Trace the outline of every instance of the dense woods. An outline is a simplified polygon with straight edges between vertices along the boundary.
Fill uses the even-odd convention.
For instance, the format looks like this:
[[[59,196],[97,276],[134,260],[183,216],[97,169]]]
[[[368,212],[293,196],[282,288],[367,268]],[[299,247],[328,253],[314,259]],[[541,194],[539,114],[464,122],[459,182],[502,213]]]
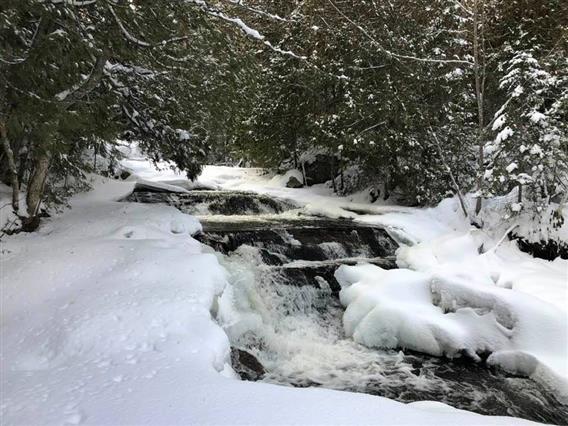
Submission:
[[[28,222],[36,222],[42,201],[61,202],[95,169],[116,174],[117,140],[137,140],[153,159],[171,161],[191,178],[196,176],[204,163],[217,162],[303,169],[318,154],[329,163],[335,190],[342,193],[374,185],[385,199],[395,192],[408,203],[428,205],[455,194],[475,193],[478,212],[486,198],[515,192],[510,214],[529,209],[537,211],[566,197],[568,165],[568,6],[563,0],[433,0],[345,1],[334,0],[246,1],[29,0],[4,0],[0,8],[0,89],[1,179],[14,189],[13,209]],[[22,211],[18,189],[25,191],[27,211]]]

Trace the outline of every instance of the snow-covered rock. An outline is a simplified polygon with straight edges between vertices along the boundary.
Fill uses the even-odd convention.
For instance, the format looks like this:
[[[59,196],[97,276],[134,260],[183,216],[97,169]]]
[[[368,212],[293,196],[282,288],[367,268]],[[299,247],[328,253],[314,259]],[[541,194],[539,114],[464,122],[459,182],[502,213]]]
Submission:
[[[529,376],[551,388],[564,399],[568,398],[568,331],[566,309],[523,291],[523,277],[515,274],[515,265],[508,257],[507,247],[497,253],[491,248],[483,248],[482,237],[477,231],[447,234],[439,238],[399,249],[397,256],[398,265],[406,269],[385,270],[373,265],[341,266],[335,274],[342,287],[341,300],[346,307],[344,318],[345,332],[363,345],[389,348],[404,347],[438,356],[443,355],[453,357],[465,354],[476,360],[483,354],[491,353],[488,362],[514,372]],[[544,274],[539,280],[544,292],[553,290],[554,281],[567,279],[567,270],[559,270],[548,278]]]
[[[289,188],[299,188],[303,187],[303,183],[297,178],[294,176],[290,176],[287,181],[286,183],[286,187]]]

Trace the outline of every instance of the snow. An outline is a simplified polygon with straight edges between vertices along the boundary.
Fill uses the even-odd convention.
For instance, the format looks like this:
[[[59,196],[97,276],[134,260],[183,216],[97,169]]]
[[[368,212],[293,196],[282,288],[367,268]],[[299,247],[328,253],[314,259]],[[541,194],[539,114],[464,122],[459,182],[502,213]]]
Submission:
[[[135,153],[122,163],[136,174],[125,182],[93,177],[93,191],[72,197],[70,209],[44,221],[37,233],[2,237],[1,266],[1,414],[4,424],[72,424],[373,424],[524,424],[520,419],[478,416],[434,402],[404,404],[374,396],[314,388],[298,389],[240,381],[229,366],[229,339],[210,314],[225,289],[227,277],[216,256],[191,237],[201,229],[196,219],[168,206],[118,202],[140,182],[159,185],[183,182],[183,177],[163,164],[158,171],[152,163]],[[434,209],[416,209],[368,204],[363,194],[335,198],[325,185],[296,189],[284,188],[284,180],[259,170],[208,166],[197,182],[183,184],[260,192],[294,200],[307,211],[385,225],[394,237],[409,244],[399,251],[400,270],[388,271],[367,264],[341,268],[337,274],[344,286],[341,297],[346,306],[345,328],[367,345],[411,343],[428,352],[454,354],[461,349],[472,351],[482,348],[495,350],[488,361],[513,371],[521,371],[558,389],[565,383],[566,286],[566,261],[546,262],[531,258],[506,241],[495,249],[495,241],[473,231],[460,218],[455,200],[447,200]],[[483,255],[477,250],[482,243],[487,251]],[[355,214],[352,209],[363,209],[366,214]]]
[[[511,206],[511,210],[514,212],[520,212],[522,209],[522,204],[520,203],[512,203]]]
[[[0,182],[0,230],[2,230],[10,223],[18,219],[13,212],[12,205],[12,191],[10,187]],[[25,206],[22,202],[19,208],[25,210]]]
[[[505,127],[505,128],[498,133],[495,139],[495,143],[498,144],[506,140],[514,134],[514,131],[508,126]]]
[[[531,148],[530,150],[530,154],[533,155],[538,155],[542,157],[544,154],[544,153],[542,149],[538,144],[534,144]]]
[[[37,233],[5,237],[0,258],[2,274],[1,378],[2,392],[1,416],[5,424],[62,424],[374,424],[386,421],[401,424],[492,424],[529,423],[515,419],[480,416],[431,403],[405,404],[374,396],[319,389],[296,389],[237,380],[229,365],[229,340],[209,313],[226,285],[226,274],[214,254],[208,252],[190,236],[201,229],[196,219],[167,206],[116,202],[134,188],[135,181],[117,181],[95,178],[92,192],[75,196],[70,202],[72,208],[44,222]]]
[[[533,123],[539,123],[547,118],[546,115],[543,114],[537,111],[532,111],[529,116],[530,121]]]
[[[568,261],[559,258],[552,262],[536,259],[518,250],[513,242],[505,242],[498,246],[496,241],[480,230],[467,228],[462,224],[440,232],[438,236],[428,235],[412,245],[402,246],[397,252],[397,263],[402,269],[387,271],[373,265],[341,266],[335,276],[342,285],[341,300],[346,307],[344,323],[346,333],[362,344],[380,347],[405,347],[435,355],[458,356],[463,352],[475,359],[479,359],[477,354],[491,353],[487,363],[498,365],[510,371],[529,376],[552,389],[564,400],[568,399],[568,320],[567,313]],[[448,218],[447,205],[433,210],[440,221]],[[416,226],[414,214],[407,218],[400,217],[398,225],[408,230],[413,228],[403,225],[404,219]]]
[[[518,166],[515,162],[511,162],[506,168],[506,170],[508,173],[512,173],[516,168],[517,170]]]
[[[181,129],[177,129],[176,132],[178,135],[178,140],[182,142],[187,141],[191,139],[191,135],[187,130]]]
[[[292,177],[296,178],[299,182],[303,182],[303,177],[302,172],[296,169],[293,169],[288,171],[283,175],[277,175],[272,178],[270,182],[270,184],[271,184],[278,187],[285,186],[291,177]]]
[[[502,115],[497,116],[494,121],[492,126],[492,130],[495,131],[499,129],[505,124],[506,120],[506,115],[504,114],[500,114]]]
[[[345,331],[363,343],[375,346],[404,346],[437,355],[457,356],[462,350],[475,359],[477,352],[493,352],[488,362],[514,372],[529,376],[552,389],[560,397],[568,401],[568,314],[568,261],[559,258],[552,262],[534,258],[518,249],[514,242],[498,242],[509,230],[502,219],[503,199],[487,202],[483,213],[484,231],[473,229],[463,216],[457,199],[446,199],[433,209],[411,209],[394,206],[369,205],[356,197],[334,197],[324,184],[309,188],[293,189],[279,187],[281,180],[262,175],[259,170],[207,167],[200,178],[224,188],[254,191],[290,199],[303,206],[302,212],[330,217],[345,217],[367,223],[382,225],[404,246],[397,252],[397,262],[403,270],[387,271],[372,265],[342,266],[338,272],[338,279],[346,285],[342,297],[346,306]],[[566,224],[554,231],[542,229],[539,233],[541,237],[568,241]],[[517,230],[522,236],[539,225],[522,215],[517,218]],[[360,279],[345,279],[343,275],[359,269],[370,272]],[[466,201],[471,211],[476,201],[469,195]],[[502,323],[505,318],[512,318],[509,331]],[[412,340],[414,334],[425,340]],[[396,341],[394,345],[376,344]],[[368,214],[355,214],[360,209]],[[413,333],[418,328],[424,333]],[[439,304],[432,303],[439,298]]]
[[[218,189],[216,185],[206,185],[199,182],[193,182],[188,180],[185,174],[174,167],[168,162],[162,161],[155,164],[146,157],[141,151],[137,143],[129,143],[131,144],[121,146],[120,150],[125,157],[121,162],[121,167],[133,175],[127,179],[137,182],[139,186],[144,186],[176,192],[184,192],[195,188],[210,189]]]

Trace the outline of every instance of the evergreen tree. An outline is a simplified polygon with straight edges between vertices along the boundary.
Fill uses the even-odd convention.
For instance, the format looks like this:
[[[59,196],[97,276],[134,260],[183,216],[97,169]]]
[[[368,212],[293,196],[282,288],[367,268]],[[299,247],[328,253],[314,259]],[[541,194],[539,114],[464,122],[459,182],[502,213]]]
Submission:
[[[28,220],[32,226],[37,225],[37,217],[49,175],[56,177],[75,171],[80,178],[88,168],[80,155],[86,147],[100,147],[102,142],[113,144],[119,136],[139,139],[144,150],[155,160],[171,161],[191,178],[197,175],[206,156],[211,130],[220,128],[213,120],[222,106],[231,105],[228,99],[239,75],[235,70],[247,55],[244,42],[234,43],[239,32],[255,39],[263,39],[242,21],[229,15],[219,6],[205,2],[135,1],[71,1],[5,0],[0,8],[0,130],[7,173],[2,178],[12,183],[14,194],[14,209],[18,211],[19,182],[25,182]],[[52,191],[58,182],[52,182],[49,187]]]

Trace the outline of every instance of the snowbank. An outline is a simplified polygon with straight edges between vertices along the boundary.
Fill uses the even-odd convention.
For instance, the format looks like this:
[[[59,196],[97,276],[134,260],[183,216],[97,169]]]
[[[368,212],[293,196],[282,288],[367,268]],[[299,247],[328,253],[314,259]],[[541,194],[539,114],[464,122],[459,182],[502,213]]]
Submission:
[[[344,317],[345,332],[359,342],[368,346],[395,348],[403,347],[438,356],[443,355],[453,357],[465,354],[476,360],[480,360],[479,355],[491,353],[488,363],[500,366],[512,372],[529,376],[553,389],[564,399],[568,399],[568,320],[566,308],[562,301],[565,297],[568,277],[568,262],[558,259],[552,262],[525,259],[526,265],[517,261],[522,254],[509,245],[493,249],[495,242],[488,239],[476,229],[464,232],[455,232],[411,246],[402,246],[397,253],[397,263],[403,269],[385,270],[373,265],[341,266],[335,275],[342,286],[341,301],[347,308]],[[538,284],[528,284],[522,270],[540,270],[545,273],[532,275]],[[546,296],[538,295],[538,286]]]
[[[568,218],[568,204],[565,199],[563,204],[552,202],[537,214],[527,201],[521,204],[518,203],[518,188],[514,188],[509,194],[485,200],[480,216],[485,228],[493,234],[503,234],[510,226],[515,225],[513,232],[530,242],[535,243],[543,241],[553,241],[568,246],[568,220],[559,223],[559,217]],[[513,214],[513,210],[520,209]]]
[[[115,202],[132,189],[132,183],[100,179],[92,192],[71,199],[72,209],[43,223],[37,233],[9,236],[3,242],[0,263],[2,273],[1,288],[1,416],[3,424],[138,424],[374,424],[386,422],[400,424],[528,424],[523,420],[482,416],[432,404],[406,405],[382,398],[320,389],[296,389],[236,380],[229,364],[229,340],[222,330],[212,319],[210,310],[226,283],[225,273],[213,254],[205,253],[201,245],[190,236],[201,228],[195,219],[169,207]]]

